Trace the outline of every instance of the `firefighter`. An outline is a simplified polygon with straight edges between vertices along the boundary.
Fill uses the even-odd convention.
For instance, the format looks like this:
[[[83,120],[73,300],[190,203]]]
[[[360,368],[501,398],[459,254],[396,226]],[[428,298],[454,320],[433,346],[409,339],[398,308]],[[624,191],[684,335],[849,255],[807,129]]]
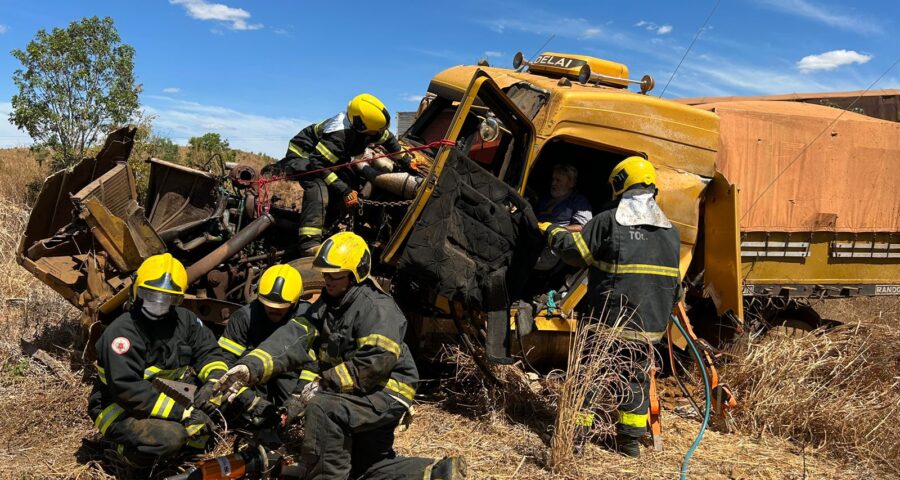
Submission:
[[[89,399],[89,414],[103,437],[114,444],[118,458],[130,466],[141,468],[151,467],[159,457],[172,456],[186,447],[204,448],[209,437],[210,419],[202,410],[193,406],[185,407],[151,385],[153,378],[187,381],[188,370],[192,368],[196,375],[195,380],[202,386],[198,392],[212,392],[212,383],[228,370],[213,333],[192,313],[178,306],[183,299],[188,276],[182,264],[168,253],[148,257],[137,270],[131,290],[131,308],[109,324],[96,344],[98,375]]]
[[[292,319],[300,319],[309,307],[309,303],[299,300],[303,290],[302,275],[293,267],[286,264],[277,264],[266,269],[260,278],[257,290],[257,299],[230,315],[228,324],[218,342],[229,366],[233,365],[241,358],[263,342],[274,332]],[[235,397],[235,404],[247,417],[252,423],[258,424],[270,418],[273,408],[282,406],[298,386],[298,382],[314,380],[315,362],[310,361],[310,365],[304,365],[302,372],[286,372],[272,378],[264,385],[259,385],[255,390],[249,389]]]
[[[623,392],[618,411],[617,433],[613,447],[631,458],[640,456],[638,440],[646,432],[648,423],[649,391],[648,365],[651,357],[648,344],[658,343],[662,337],[680,292],[679,260],[680,236],[655,201],[657,191],[655,170],[649,160],[632,155],[615,166],[609,178],[616,206],[593,217],[580,232],[571,232],[561,226],[545,223],[539,225],[547,237],[549,245],[568,264],[580,267],[589,267],[586,317],[600,316],[597,320],[609,326],[616,325],[612,332],[623,342],[633,342],[627,350],[638,354],[633,359],[634,371],[629,372],[629,391]],[[593,425],[593,414],[586,410],[578,417],[579,424],[588,429]]]
[[[347,110],[319,123],[307,126],[290,140],[286,154],[282,160],[263,169],[263,173],[292,177],[300,176],[299,182],[304,191],[299,231],[300,239],[299,250],[305,256],[312,256],[322,239],[326,210],[330,195],[338,195],[348,209],[358,207],[358,194],[348,182],[350,177],[345,171],[327,170],[307,175],[302,174],[324,168],[349,162],[352,157],[363,153],[370,144],[382,145],[389,153],[401,153],[401,147],[395,136],[389,131],[390,115],[383,103],[373,95],[365,93],[356,96],[348,103]],[[402,168],[410,169],[412,156],[407,152],[393,157]]]
[[[389,479],[465,478],[465,462],[460,458],[433,459],[396,457],[393,449],[394,429],[411,414],[418,373],[408,347],[403,341],[407,321],[392,298],[369,278],[371,259],[368,247],[362,238],[350,232],[342,232],[332,236],[323,243],[312,264],[325,276],[325,293],[310,308],[304,322],[294,319],[242,359],[222,379],[217,387],[218,391],[256,384],[309,360],[305,345],[310,335],[316,335],[320,375],[294,397],[305,406],[305,435],[301,451],[301,467],[308,479],[384,478]]]

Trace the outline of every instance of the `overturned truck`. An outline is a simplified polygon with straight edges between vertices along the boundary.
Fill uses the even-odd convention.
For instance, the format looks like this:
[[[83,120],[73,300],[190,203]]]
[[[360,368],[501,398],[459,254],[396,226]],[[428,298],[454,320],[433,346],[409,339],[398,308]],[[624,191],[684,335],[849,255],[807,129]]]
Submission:
[[[564,363],[571,333],[582,311],[587,271],[561,265],[549,275],[532,269],[544,246],[531,205],[547,192],[553,165],[565,162],[579,170],[578,190],[588,198],[595,213],[609,206],[611,195],[606,179],[617,162],[631,155],[646,156],[657,166],[661,206],[681,234],[681,273],[694,315],[739,329],[744,326],[744,297],[757,298],[763,292],[741,288],[747,261],[742,257],[741,218],[737,187],[716,166],[721,159],[720,117],[710,111],[646,95],[653,79],[629,80],[626,65],[578,55],[546,53],[530,64],[519,58],[514,69],[458,65],[434,76],[414,122],[401,136],[402,145],[415,151],[419,174],[400,177],[370,168],[346,178],[364,194],[361,210],[329,212],[329,230],[353,230],[367,240],[373,251],[373,278],[392,292],[410,319],[408,344],[422,355],[432,353],[448,336],[483,345],[490,358],[501,359],[526,351],[530,362]],[[137,199],[134,175],[125,162],[131,152],[134,131],[126,128],[113,133],[97,157],[47,178],[18,249],[18,262],[83,311],[83,326],[93,337],[126,303],[132,273],[146,256],[167,250],[187,265],[191,284],[185,304],[211,326],[222,325],[234,309],[253,298],[255,281],[262,270],[275,262],[290,262],[300,270],[309,296],[315,296],[324,284],[307,259],[295,258],[299,211],[263,201],[255,169],[241,165],[215,174],[150,158],[149,185],[145,199]],[[893,249],[880,260],[896,271]],[[640,83],[641,93],[627,91],[630,83]],[[783,295],[777,288],[764,294]],[[729,161],[736,161],[729,146]]]

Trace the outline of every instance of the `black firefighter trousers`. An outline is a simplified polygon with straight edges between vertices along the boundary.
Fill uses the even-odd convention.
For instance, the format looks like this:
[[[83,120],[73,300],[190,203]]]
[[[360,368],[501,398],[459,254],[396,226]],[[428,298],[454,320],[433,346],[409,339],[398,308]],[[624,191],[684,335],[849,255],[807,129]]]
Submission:
[[[324,181],[319,178],[303,178],[299,182],[303,190],[302,204],[300,218],[300,226],[299,233],[301,246],[305,247],[311,244],[316,244],[321,243],[325,222],[325,209],[329,202],[328,189]]]
[[[323,392],[319,391],[311,400],[306,410],[305,436],[302,448],[302,458],[308,469],[307,479],[339,480],[348,478],[374,480],[429,478],[433,460],[429,458],[397,457],[393,449],[394,431],[406,411],[406,406],[383,391],[364,396]]]

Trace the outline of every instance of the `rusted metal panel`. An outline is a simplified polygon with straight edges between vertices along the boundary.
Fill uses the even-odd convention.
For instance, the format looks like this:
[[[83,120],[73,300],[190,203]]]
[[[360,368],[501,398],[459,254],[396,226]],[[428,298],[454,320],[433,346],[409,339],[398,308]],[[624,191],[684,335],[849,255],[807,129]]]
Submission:
[[[149,206],[148,220],[162,239],[171,239],[187,228],[198,225],[215,216],[221,207],[219,194],[220,182],[215,175],[156,159],[150,159],[150,178],[147,198],[145,205]]]
[[[134,179],[126,165],[122,163],[117,165],[73,195],[72,200],[77,203],[83,203],[89,199],[96,199],[116,217],[123,218],[127,215],[127,207],[129,203],[137,198]]]

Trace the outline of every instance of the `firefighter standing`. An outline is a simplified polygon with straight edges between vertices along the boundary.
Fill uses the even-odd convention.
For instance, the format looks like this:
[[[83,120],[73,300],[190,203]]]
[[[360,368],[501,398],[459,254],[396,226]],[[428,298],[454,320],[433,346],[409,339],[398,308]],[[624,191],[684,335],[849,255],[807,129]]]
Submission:
[[[265,270],[259,280],[257,291],[257,299],[233,313],[229,318],[228,324],[218,342],[230,367],[246,354],[250,352],[291,319],[300,319],[309,307],[309,303],[299,300],[303,290],[301,274],[293,267],[285,264],[276,264]],[[251,422],[258,425],[274,418],[274,409],[283,405],[298,386],[314,379],[315,363],[311,361],[300,371],[289,371],[274,377],[264,384],[241,392],[231,403]],[[236,409],[230,408],[228,413],[233,413]]]
[[[347,110],[319,123],[307,126],[291,139],[285,157],[278,162],[265,168],[262,173],[274,173],[279,175],[294,176],[348,162],[352,157],[363,153],[370,144],[382,145],[389,153],[401,152],[401,147],[395,136],[389,131],[390,114],[382,102],[371,94],[359,94],[348,103]],[[326,208],[329,202],[329,192],[339,195],[348,209],[358,206],[358,194],[348,183],[348,177],[334,170],[328,170],[300,177],[299,182],[304,191],[302,203],[299,250],[310,257],[321,243],[325,221]],[[403,168],[409,169],[412,156],[408,152],[395,158]]]
[[[619,322],[614,334],[622,341],[642,343],[629,351],[641,352],[633,363],[641,367],[630,373],[630,391],[624,391],[619,408],[615,448],[625,455],[636,457],[640,455],[638,440],[646,431],[648,423],[649,391],[648,366],[650,359],[646,343],[656,343],[661,340],[675,304],[680,296],[679,256],[680,236],[656,203],[656,173],[651,163],[643,158],[634,156],[625,159],[614,168],[609,178],[617,206],[593,217],[580,232],[568,232],[565,228],[549,224],[541,224],[550,245],[568,264],[589,268],[587,302],[591,315],[603,315],[598,320],[608,325]],[[581,426],[590,428],[593,422],[593,414],[586,413],[579,418]]]
[[[156,377],[183,381],[190,367],[197,373],[196,378],[203,385],[198,392],[198,397],[204,397],[196,405],[208,401],[213,382],[228,370],[213,334],[192,312],[177,307],[182,301],[187,283],[187,275],[183,265],[169,254],[150,256],[137,270],[131,292],[133,301],[131,309],[114,320],[106,329],[96,344],[98,376],[89,400],[88,413],[103,436],[114,444],[119,457],[138,467],[149,467],[159,458],[176,454],[185,447],[204,448],[209,437],[210,418],[199,408],[184,407],[150,385]]]
[[[365,478],[370,479],[439,478],[448,480],[465,477],[465,462],[460,458],[433,459],[396,457],[393,448],[394,430],[405,416],[410,415],[418,377],[417,369],[407,346],[403,341],[406,328],[405,317],[391,297],[380,290],[369,277],[371,260],[369,249],[362,238],[349,232],[333,235],[323,243],[314,261],[314,266],[324,273],[326,287],[324,294],[310,309],[306,322],[292,320],[244,358],[223,377],[218,388],[233,390],[241,385],[253,385],[309,360],[305,345],[310,335],[317,335],[320,376],[298,394],[305,407],[305,435],[301,452],[302,467],[308,479],[330,479]]]

